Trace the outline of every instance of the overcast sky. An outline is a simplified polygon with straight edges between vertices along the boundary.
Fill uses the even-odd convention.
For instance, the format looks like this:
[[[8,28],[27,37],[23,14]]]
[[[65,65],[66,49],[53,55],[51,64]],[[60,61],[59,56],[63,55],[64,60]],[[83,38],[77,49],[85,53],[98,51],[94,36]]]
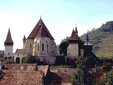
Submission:
[[[98,28],[99,27],[104,23],[108,21],[112,21],[113,19],[113,9],[112,11],[113,5],[113,0],[0,0],[0,30],[1,28],[0,35],[0,50],[4,50],[4,42],[6,38],[9,27],[10,28],[12,36],[14,43],[14,53],[17,48],[22,48],[22,41],[24,34],[27,38],[30,33],[40,18],[41,15],[42,19],[55,40],[56,44],[58,44],[60,43],[62,39],[67,38],[65,37],[70,36],[72,31],[75,26],[77,26],[79,34],[79,36],[94,28]]]

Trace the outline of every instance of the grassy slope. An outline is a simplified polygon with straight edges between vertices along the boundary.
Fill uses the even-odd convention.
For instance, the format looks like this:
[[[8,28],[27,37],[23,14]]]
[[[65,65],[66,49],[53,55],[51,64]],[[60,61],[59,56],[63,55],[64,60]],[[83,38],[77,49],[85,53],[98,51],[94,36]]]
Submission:
[[[96,57],[110,57],[108,58],[113,57],[113,21],[109,21],[111,22],[107,22],[101,26],[101,27],[97,29],[93,29],[93,30],[89,32],[90,40],[93,45],[93,49],[94,53],[98,56]],[[85,40],[85,38],[86,34],[85,33],[84,35],[80,37],[84,40]]]

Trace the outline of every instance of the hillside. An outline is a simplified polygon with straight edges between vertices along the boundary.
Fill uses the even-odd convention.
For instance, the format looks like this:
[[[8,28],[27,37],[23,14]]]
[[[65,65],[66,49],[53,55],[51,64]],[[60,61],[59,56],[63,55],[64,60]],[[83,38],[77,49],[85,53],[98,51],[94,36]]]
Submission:
[[[89,31],[90,41],[93,45],[93,49],[94,53],[98,56],[96,57],[106,57],[110,58],[113,57],[113,21],[108,21],[110,22],[107,22],[97,29],[93,29],[92,31]],[[80,39],[85,40],[85,38],[86,34],[85,34],[80,37],[82,38]]]

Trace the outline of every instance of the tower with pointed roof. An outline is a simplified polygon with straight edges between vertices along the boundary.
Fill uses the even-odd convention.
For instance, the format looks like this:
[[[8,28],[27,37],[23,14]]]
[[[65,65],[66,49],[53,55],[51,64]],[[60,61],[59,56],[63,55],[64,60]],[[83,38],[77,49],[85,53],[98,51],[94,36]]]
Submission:
[[[29,49],[29,53],[30,53],[34,56],[35,56],[41,60],[43,61],[44,59],[45,62],[52,63],[55,61],[56,51],[56,43],[54,42],[54,38],[53,37],[42,20],[41,17],[40,19],[34,28],[29,35],[27,39],[23,42],[24,44],[24,49]]]
[[[78,57],[80,53],[78,52],[80,52],[79,45],[79,38],[77,28],[76,26],[75,30],[73,29],[71,36],[69,39],[69,44],[67,48],[67,56],[69,56],[73,59]]]
[[[4,43],[5,49],[4,53],[4,57],[12,57],[13,55],[13,42],[10,30],[9,28],[8,33],[6,39]]]
[[[86,36],[86,40],[84,44],[84,56],[86,56],[91,53],[89,52],[92,52],[92,45],[89,40],[89,36],[87,32]]]

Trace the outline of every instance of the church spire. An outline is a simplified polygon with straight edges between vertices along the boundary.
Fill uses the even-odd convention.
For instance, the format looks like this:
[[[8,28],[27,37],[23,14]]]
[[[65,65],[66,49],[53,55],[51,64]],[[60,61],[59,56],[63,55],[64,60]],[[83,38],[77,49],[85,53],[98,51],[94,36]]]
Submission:
[[[89,42],[89,36],[87,32],[86,37],[86,41]]]
[[[87,32],[86,36],[86,40],[84,45],[90,46],[89,45],[91,46],[92,45],[89,41],[89,36]]]
[[[24,43],[26,40],[26,38],[24,34],[23,41]]]
[[[75,28],[75,33],[77,33],[78,35],[77,25]]]
[[[4,43],[5,47],[7,45],[11,45],[12,46],[13,45],[13,41],[11,35],[10,29],[9,27],[8,33],[6,39]]]

